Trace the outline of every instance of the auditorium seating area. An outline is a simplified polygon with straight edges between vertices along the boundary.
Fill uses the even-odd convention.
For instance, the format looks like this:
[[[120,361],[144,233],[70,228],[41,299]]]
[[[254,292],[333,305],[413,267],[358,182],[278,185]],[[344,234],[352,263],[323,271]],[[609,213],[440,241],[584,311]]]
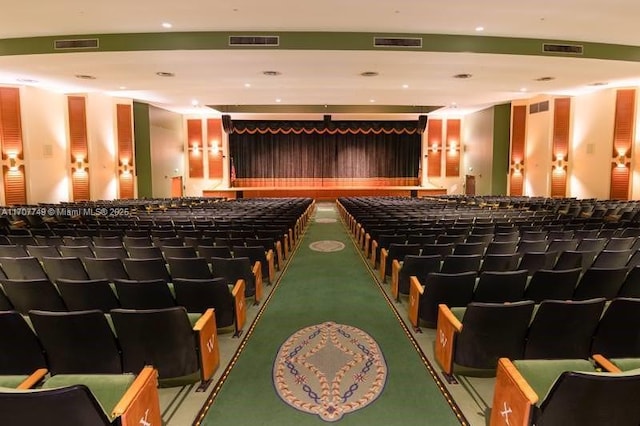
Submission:
[[[26,213],[3,217],[0,230],[0,335],[4,346],[13,349],[0,351],[0,400],[4,420],[36,406],[41,413],[23,421],[34,424],[50,409],[62,419],[78,419],[77,424],[122,424],[120,419],[134,394],[139,398],[140,390],[128,391],[131,395],[111,411],[117,402],[113,395],[123,393],[136,379],[132,374],[145,375],[144,386],[153,390],[149,400],[155,404],[150,417],[145,417],[145,410],[135,412],[136,419],[160,424],[157,386],[172,387],[194,382],[206,390],[219,364],[218,334],[230,331],[237,337],[242,333],[248,308],[245,298],[260,304],[264,285],[274,282],[276,268],[282,268],[311,212],[314,200],[307,199],[232,201],[185,198],[162,200],[136,200],[11,207],[11,212]],[[66,417],[65,409],[52,407],[66,401],[76,414]],[[122,392],[107,388],[113,382]],[[105,392],[113,401],[101,401]],[[17,385],[26,390],[15,391]]]

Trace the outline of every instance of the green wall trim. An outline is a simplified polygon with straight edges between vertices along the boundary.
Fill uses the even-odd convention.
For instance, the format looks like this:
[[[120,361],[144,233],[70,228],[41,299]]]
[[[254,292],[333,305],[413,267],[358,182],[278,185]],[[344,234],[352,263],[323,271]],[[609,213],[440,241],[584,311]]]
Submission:
[[[150,124],[149,113],[149,104],[138,102],[133,102],[134,131],[135,151],[135,165],[138,193],[138,198],[152,197],[151,150]]]
[[[492,195],[506,195],[507,190],[508,160],[510,141],[511,113],[511,103],[494,105],[493,142],[492,180],[491,191]]]
[[[640,62],[640,46],[563,40],[439,34],[405,33],[333,32],[275,32],[245,31],[243,32],[172,32],[60,35],[37,37],[0,39],[0,56],[35,54],[130,51],[177,50],[333,50],[440,52],[452,52],[570,57],[614,60]],[[279,46],[228,46],[228,38],[233,35],[270,36],[279,36]],[[399,37],[422,38],[422,48],[384,47],[373,47],[373,39],[375,37]],[[86,39],[84,38],[99,38],[99,47],[94,49],[54,50],[54,40]],[[542,52],[542,43],[578,44],[583,46],[583,55]]]

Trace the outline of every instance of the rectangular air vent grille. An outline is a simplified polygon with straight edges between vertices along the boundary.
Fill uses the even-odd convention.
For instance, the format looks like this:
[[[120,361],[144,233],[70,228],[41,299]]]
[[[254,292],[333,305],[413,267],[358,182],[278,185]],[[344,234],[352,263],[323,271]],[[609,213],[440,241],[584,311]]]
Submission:
[[[374,47],[397,47],[418,48],[422,48],[422,38],[403,38],[381,37],[374,37]]]
[[[279,36],[229,36],[229,46],[279,46]]]
[[[579,55],[583,54],[583,45],[565,44],[555,44],[543,43],[543,52],[548,53],[570,54]]]
[[[59,50],[86,49],[95,49],[99,47],[99,39],[69,39],[65,40],[54,40],[54,49]]]
[[[532,114],[540,112],[544,112],[549,110],[549,101],[543,101],[538,103],[532,104],[530,104],[529,109],[529,113]]]

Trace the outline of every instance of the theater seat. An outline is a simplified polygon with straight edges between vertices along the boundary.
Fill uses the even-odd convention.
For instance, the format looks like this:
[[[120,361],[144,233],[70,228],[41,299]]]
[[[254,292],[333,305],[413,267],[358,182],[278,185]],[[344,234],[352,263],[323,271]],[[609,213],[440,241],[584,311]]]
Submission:
[[[109,425],[143,424],[158,425],[162,424],[157,387],[157,370],[146,366],[137,377],[131,374],[121,375],[64,375],[54,376],[45,381],[41,389],[20,389],[0,388],[0,413],[2,413],[2,424],[17,426],[48,425],[53,426],[84,425],[98,426]]]
[[[525,425],[600,426],[604,425],[633,426],[640,424],[640,404],[637,404],[637,396],[640,391],[640,369],[619,373],[608,373],[597,372],[593,364],[586,360],[524,360],[511,362],[508,358],[499,359],[490,425]]]

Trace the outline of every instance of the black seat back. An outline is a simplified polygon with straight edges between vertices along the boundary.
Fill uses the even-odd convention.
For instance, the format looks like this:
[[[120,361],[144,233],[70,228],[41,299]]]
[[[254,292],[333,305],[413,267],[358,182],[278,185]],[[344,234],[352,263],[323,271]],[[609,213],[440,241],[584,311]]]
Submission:
[[[36,335],[20,313],[16,311],[0,311],[0,340],[2,343],[3,350],[0,350],[0,375],[26,375],[31,374],[37,369],[47,367],[43,349]]]
[[[542,302],[539,306],[529,328],[525,350],[524,357],[528,359],[587,359],[590,354],[591,340],[597,326],[605,304],[604,298],[581,301],[570,301],[548,300]]]
[[[79,425],[106,426],[112,424],[105,414],[99,403],[88,388],[82,384],[66,387],[42,390],[15,392],[4,391],[0,393],[0,411],[2,415],[2,423],[8,425],[45,425],[56,426]]]
[[[195,343],[195,338],[186,311],[182,306],[164,309],[144,310],[136,310],[116,309],[112,311],[111,315],[118,339],[122,349],[124,371],[138,372],[146,365],[152,365],[158,369],[160,379],[180,377],[193,374],[198,371],[199,365]]]
[[[40,340],[46,351],[49,368],[52,374],[118,374],[123,372],[119,348],[114,335],[102,311],[97,310],[70,312],[49,312],[33,310],[28,314]]]
[[[525,338],[535,303],[528,301],[523,301],[510,304],[500,304],[472,302],[466,308],[462,322],[463,328],[457,339],[454,357],[454,362],[463,366],[485,369],[495,369],[499,358],[506,357],[513,359],[520,359],[524,353]]]

